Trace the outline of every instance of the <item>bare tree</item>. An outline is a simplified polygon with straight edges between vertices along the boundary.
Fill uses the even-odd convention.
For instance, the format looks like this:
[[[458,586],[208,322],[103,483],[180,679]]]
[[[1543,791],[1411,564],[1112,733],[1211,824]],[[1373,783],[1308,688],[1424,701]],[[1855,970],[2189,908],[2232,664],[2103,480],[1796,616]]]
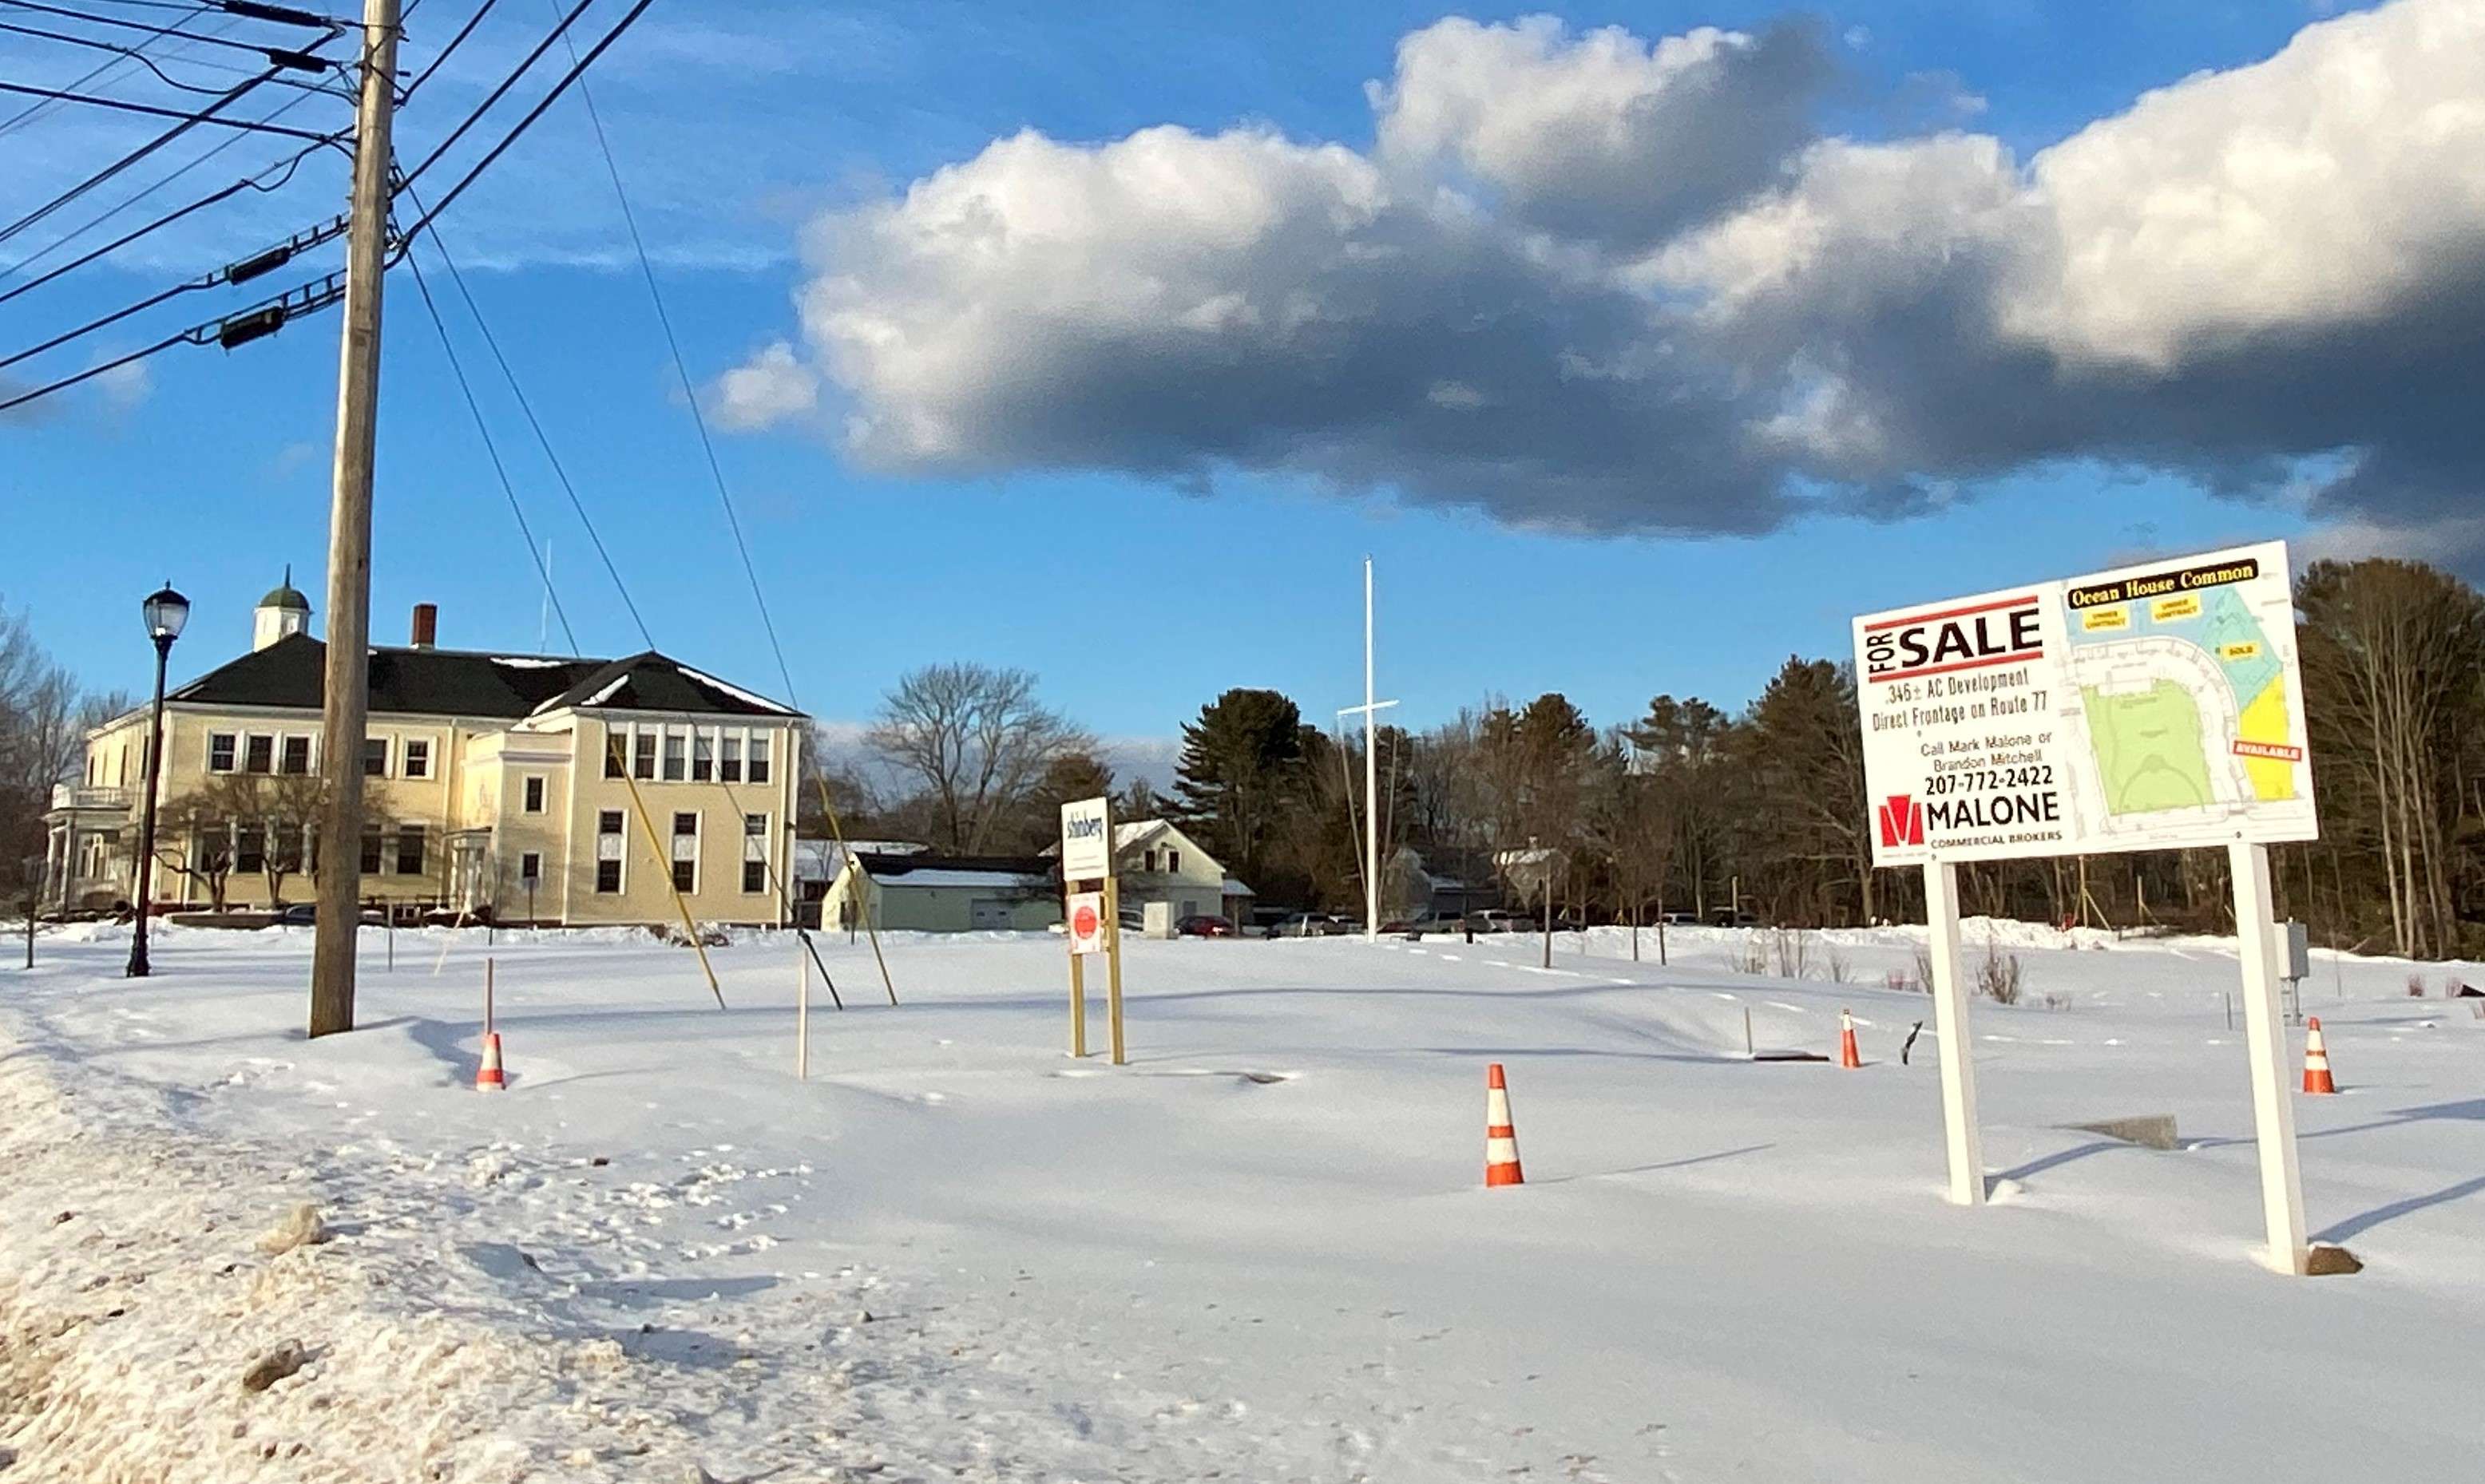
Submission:
[[[897,774],[921,786],[936,845],[968,854],[987,851],[1012,811],[1053,761],[1071,752],[1094,749],[1095,739],[1036,700],[1034,675],[1023,670],[992,668],[970,662],[928,666],[906,675],[885,698],[881,716],[865,737],[867,745]]]
[[[261,870],[267,883],[270,905],[283,904],[282,885],[288,876],[302,874],[316,878],[316,858],[310,842],[325,810],[328,791],[323,774],[302,773],[252,778],[256,818],[265,832]]]

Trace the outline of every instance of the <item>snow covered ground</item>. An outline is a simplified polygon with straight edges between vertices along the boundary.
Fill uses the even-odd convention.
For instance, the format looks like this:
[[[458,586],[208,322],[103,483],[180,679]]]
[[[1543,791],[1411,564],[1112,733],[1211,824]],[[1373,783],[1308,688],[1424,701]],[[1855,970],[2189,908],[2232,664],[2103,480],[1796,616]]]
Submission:
[[[2298,1101],[2311,1226],[2369,1264],[2361,1276],[2293,1281],[2263,1271],[2243,1043],[2225,1024],[2232,945],[2201,940],[2121,943],[1979,923],[2023,958],[2029,1004],[1975,1009],[1992,1207],[1945,1205],[1931,1028],[1904,1066],[1898,1046],[1928,1002],[1884,982],[1913,973],[1906,929],[1814,938],[1805,979],[1748,975],[1745,933],[1677,930],[1668,966],[1633,961],[1619,931],[1564,938],[1547,973],[1532,939],[1133,943],[1128,964],[1131,1066],[1069,1063],[1060,940],[1006,936],[888,942],[902,1007],[882,997],[867,946],[822,940],[847,1011],[815,1002],[810,1081],[793,1078],[793,940],[752,934],[713,953],[730,1010],[717,1010],[687,953],[625,935],[397,934],[394,972],[369,931],[359,1033],[303,1040],[307,933],[161,932],[151,981],[122,981],[119,929],[49,935],[37,971],[0,978],[0,1479],[1391,1481],[2473,1479],[2480,1453],[2471,1372],[2485,1346],[2485,1017],[2433,995],[2474,968],[2319,958],[2306,1007],[2323,1017],[2344,1096]],[[1527,1185],[1481,1189],[1484,1065],[1507,1064]],[[485,953],[496,958],[511,1091],[473,1092]],[[1866,1068],[1746,1062],[1744,1013],[1759,1048],[1832,1052],[1842,1005],[1862,1024]],[[2064,1125],[2153,1112],[2177,1116],[2183,1147],[2151,1152]],[[309,1201],[332,1237],[271,1255],[260,1239]],[[256,1393],[241,1373],[289,1340],[308,1363]]]

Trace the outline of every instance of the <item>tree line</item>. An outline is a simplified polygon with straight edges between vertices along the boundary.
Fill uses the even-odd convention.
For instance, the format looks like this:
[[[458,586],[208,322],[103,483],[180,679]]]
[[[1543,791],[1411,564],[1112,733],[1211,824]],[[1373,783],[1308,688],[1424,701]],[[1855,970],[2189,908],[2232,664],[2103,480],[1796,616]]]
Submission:
[[[1638,715],[1599,728],[1560,691],[1522,701],[1491,696],[1425,731],[1384,726],[1374,733],[1384,915],[1417,916],[1441,883],[1462,883],[1477,905],[1507,898],[1584,920],[1646,922],[1664,912],[1747,913],[1787,926],[1837,926],[1921,917],[1919,874],[1873,871],[1854,674],[1845,661],[1790,656],[1741,709],[1662,692]],[[1362,735],[1308,723],[1295,701],[1272,689],[1234,688],[1209,700],[1186,725],[1169,790],[1116,776],[1096,736],[1043,701],[1037,678],[1024,671],[954,662],[916,669],[892,688],[868,729],[806,749],[851,838],[904,839],[963,855],[1034,855],[1054,841],[1061,802],[1110,794],[1119,819],[1176,819],[1269,904],[1359,913],[1362,904]],[[2321,839],[2273,851],[2280,912],[2308,920],[2321,942],[2422,958],[2485,953],[2485,596],[2461,579],[2417,561],[2315,562],[2299,576],[2295,596]],[[2112,927],[2229,927],[2225,852],[2198,850],[1964,865],[1962,902],[1974,913]],[[92,694],[40,648],[23,617],[0,606],[0,881],[21,898],[43,854],[43,816],[53,785],[76,778],[85,730],[128,706],[126,696]],[[171,831],[231,840],[233,855],[176,865],[207,874],[305,872],[296,845],[316,799],[201,796]],[[279,823],[251,837],[208,829],[217,811]],[[817,790],[806,784],[806,834],[826,835]]]
[[[1696,696],[1657,693],[1639,716],[1599,728],[1560,691],[1521,701],[1492,696],[1426,731],[1380,727],[1374,735],[1384,916],[1411,917],[1461,884],[1476,903],[1551,904],[1573,920],[1649,922],[1662,913],[1737,914],[1796,927],[1921,919],[1921,875],[1873,870],[1854,671],[1847,661],[1789,656],[1751,702],[1734,711]],[[875,725],[828,767],[851,830],[923,841],[947,851],[1033,853],[1052,842],[1062,800],[1111,793],[1120,818],[1174,818],[1270,904],[1356,913],[1362,908],[1362,735],[1308,723],[1295,701],[1270,688],[1228,688],[1187,722],[1169,794],[1139,778],[1119,787],[1093,736],[1041,704],[1027,673],[951,664],[915,672],[890,693]],[[2295,596],[2322,839],[2274,850],[2278,907],[2334,945],[2432,958],[2485,950],[2485,597],[2461,579],[2416,561],[2315,562],[2300,576]],[[1978,863],[1960,868],[1963,904],[1973,913],[2118,928],[2230,929],[2230,889],[2221,850]]]

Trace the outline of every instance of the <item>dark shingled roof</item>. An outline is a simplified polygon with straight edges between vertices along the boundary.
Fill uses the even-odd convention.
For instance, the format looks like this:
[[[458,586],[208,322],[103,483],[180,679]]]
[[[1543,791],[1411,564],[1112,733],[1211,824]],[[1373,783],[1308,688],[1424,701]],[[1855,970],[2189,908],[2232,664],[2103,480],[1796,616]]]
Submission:
[[[567,706],[716,715],[784,715],[791,712],[724,687],[653,651],[621,661],[495,655],[429,648],[375,647],[369,661],[369,711],[516,719]],[[325,643],[307,634],[293,634],[219,667],[167,695],[168,702],[317,710],[324,700]]]
[[[889,853],[859,852],[859,860],[866,872],[877,881],[902,881],[911,872],[925,871],[991,873],[997,876],[1049,877],[1054,870],[1057,862],[1039,856],[943,854],[925,852]]]

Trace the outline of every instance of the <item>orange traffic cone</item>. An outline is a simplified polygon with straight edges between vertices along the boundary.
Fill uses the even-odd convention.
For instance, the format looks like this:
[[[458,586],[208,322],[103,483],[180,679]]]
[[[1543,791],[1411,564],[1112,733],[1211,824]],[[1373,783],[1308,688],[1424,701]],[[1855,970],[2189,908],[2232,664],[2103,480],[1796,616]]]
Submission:
[[[1503,1066],[1494,1062],[1488,1068],[1488,1120],[1485,1183],[1488,1188],[1524,1183],[1509,1103]]]
[[[2318,1016],[2308,1018],[2303,1092],[2308,1094],[2332,1094],[2337,1092],[2326,1052],[2326,1044]]]
[[[483,1037],[483,1058],[475,1082],[477,1091],[505,1091],[505,1084],[503,1064],[501,1039],[497,1032],[489,1032]]]
[[[1850,1012],[1842,1009],[1840,1062],[1842,1067],[1858,1069],[1862,1066],[1853,1018]]]

